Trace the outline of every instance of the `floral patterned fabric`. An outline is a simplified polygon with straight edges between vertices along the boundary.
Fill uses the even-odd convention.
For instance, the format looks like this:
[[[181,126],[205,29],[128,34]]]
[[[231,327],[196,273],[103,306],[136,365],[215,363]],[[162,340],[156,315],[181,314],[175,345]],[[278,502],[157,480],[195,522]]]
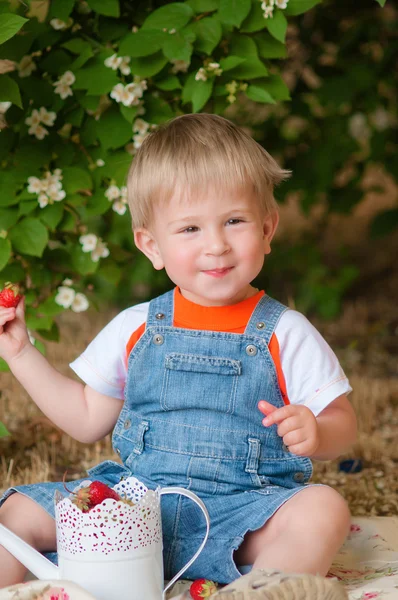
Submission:
[[[347,589],[349,600],[398,600],[398,517],[358,517],[353,519],[350,535],[334,560],[328,576],[338,578]],[[34,580],[23,584],[6,588],[0,590],[0,600],[95,600],[91,595],[78,586],[69,582],[54,581],[48,582]],[[168,600],[190,600],[189,590],[190,581],[182,580],[176,584],[168,595]]]

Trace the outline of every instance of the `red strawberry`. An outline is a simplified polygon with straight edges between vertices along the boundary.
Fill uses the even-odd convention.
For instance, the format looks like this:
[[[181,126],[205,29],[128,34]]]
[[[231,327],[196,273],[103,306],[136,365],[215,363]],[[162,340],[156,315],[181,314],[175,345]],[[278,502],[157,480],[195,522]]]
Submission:
[[[0,305],[7,308],[16,307],[23,296],[19,293],[20,290],[18,285],[7,282],[4,288],[0,292]]]
[[[64,478],[64,488],[74,496],[72,502],[83,512],[88,512],[90,509],[99,504],[104,500],[110,498],[118,501],[122,500],[118,493],[105,484],[97,480],[93,481],[87,486],[81,488],[76,492],[69,490],[65,484],[65,473]]]
[[[204,598],[207,598],[214,594],[217,590],[217,586],[213,581],[202,578],[196,580],[192,583],[190,587],[190,591],[191,597],[195,600],[200,600]]]

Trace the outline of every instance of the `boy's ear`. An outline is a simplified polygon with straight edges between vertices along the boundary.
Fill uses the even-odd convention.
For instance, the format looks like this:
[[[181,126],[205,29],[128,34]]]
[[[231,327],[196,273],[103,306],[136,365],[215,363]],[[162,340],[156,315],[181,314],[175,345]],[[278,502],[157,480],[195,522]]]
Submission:
[[[164,268],[164,263],[162,257],[155,239],[152,233],[148,229],[144,228],[138,228],[134,230],[134,240],[137,247],[152,263],[154,268],[157,270],[160,270]]]
[[[273,238],[279,222],[279,213],[276,211],[272,211],[274,212],[268,214],[264,217],[263,226],[264,251],[264,254],[270,254],[271,250],[271,242]]]

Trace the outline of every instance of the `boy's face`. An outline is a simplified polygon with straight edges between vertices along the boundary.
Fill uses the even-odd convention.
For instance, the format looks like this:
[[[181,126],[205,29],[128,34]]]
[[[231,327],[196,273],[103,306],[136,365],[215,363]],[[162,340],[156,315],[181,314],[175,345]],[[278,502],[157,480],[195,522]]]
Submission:
[[[210,188],[204,195],[191,195],[187,201],[177,195],[173,196],[169,202],[157,208],[150,229],[141,228],[134,231],[136,245],[151,261],[155,269],[165,268],[169,277],[180,289],[183,296],[198,304],[206,306],[217,306],[231,304],[241,301],[253,295],[256,290],[249,284],[259,274],[264,262],[264,255],[270,253],[270,243],[276,228],[278,220],[277,214],[265,215],[254,195],[246,190],[240,190],[220,192]]]

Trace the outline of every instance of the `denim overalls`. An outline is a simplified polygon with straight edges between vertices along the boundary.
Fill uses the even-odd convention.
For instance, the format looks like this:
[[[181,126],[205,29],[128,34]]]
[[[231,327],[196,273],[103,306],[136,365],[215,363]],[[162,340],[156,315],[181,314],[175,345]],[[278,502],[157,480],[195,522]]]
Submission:
[[[202,498],[210,514],[211,526],[209,539],[202,553],[183,576],[190,579],[205,577],[226,584],[240,576],[232,556],[248,531],[260,528],[283,503],[304,487],[312,473],[311,460],[290,454],[277,434],[276,425],[266,428],[261,424],[262,415],[256,406],[262,398],[278,407],[283,405],[275,367],[267,346],[285,306],[265,295],[259,301],[243,334],[177,328],[173,326],[173,290],[157,298],[150,303],[145,332],[133,349],[129,358],[124,404],[113,433],[113,445],[124,465],[107,460],[89,471],[89,476],[114,486],[123,476],[134,475],[150,488],[178,485],[191,490]],[[171,578],[192,556],[203,538],[205,530],[204,519],[196,505],[184,497],[167,495],[162,498],[165,578]],[[64,489],[61,482],[20,486],[12,488],[38,501],[53,516],[54,489]]]

